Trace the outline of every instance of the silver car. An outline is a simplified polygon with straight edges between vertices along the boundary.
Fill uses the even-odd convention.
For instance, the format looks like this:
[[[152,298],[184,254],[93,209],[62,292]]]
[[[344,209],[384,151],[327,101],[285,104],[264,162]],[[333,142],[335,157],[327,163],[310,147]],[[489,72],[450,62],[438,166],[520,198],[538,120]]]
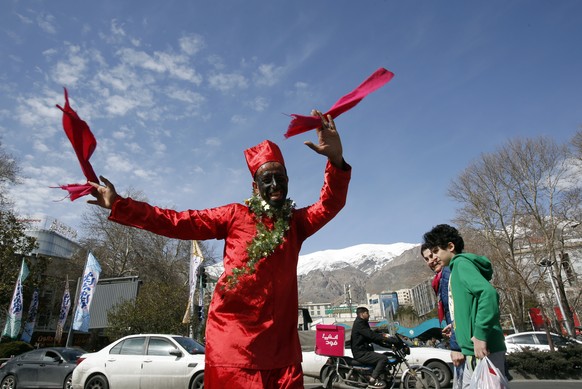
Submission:
[[[7,361],[0,366],[0,388],[4,389],[27,388],[58,388],[71,389],[72,373],[76,367],[76,361],[81,355],[86,353],[86,351],[76,348],[52,347],[33,350],[22,354]]]

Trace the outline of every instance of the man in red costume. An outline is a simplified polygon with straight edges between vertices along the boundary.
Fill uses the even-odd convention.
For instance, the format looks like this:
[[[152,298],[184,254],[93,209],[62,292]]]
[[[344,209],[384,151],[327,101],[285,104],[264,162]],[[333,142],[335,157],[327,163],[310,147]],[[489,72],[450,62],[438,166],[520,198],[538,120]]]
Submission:
[[[89,202],[112,210],[109,219],[119,223],[144,229],[172,238],[188,240],[224,239],[224,272],[219,279],[210,305],[206,330],[205,389],[303,388],[301,353],[297,330],[298,307],[297,270],[298,257],[303,241],[320,229],[342,209],[346,200],[351,168],[344,160],[341,141],[331,116],[325,117],[318,111],[313,111],[321,120],[321,127],[317,129],[318,143],[304,142],[314,151],[328,158],[323,187],[317,202],[305,208],[295,209],[291,200],[287,199],[288,178],[282,155],[277,145],[267,140],[245,151],[245,157],[253,179],[253,196],[244,205],[235,203],[212,209],[177,211],[159,208],[118,195],[114,187],[107,179],[100,177],[105,186],[93,182],[95,199]]]

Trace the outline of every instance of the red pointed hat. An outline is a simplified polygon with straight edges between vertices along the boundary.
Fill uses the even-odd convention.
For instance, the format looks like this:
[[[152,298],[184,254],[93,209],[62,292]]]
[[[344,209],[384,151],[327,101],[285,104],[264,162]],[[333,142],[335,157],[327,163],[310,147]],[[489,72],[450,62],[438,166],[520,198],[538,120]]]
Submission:
[[[257,170],[264,164],[268,162],[278,162],[284,166],[285,166],[282,154],[278,146],[274,143],[268,140],[264,140],[264,141],[244,151],[244,153],[248,167],[253,177],[254,177]]]

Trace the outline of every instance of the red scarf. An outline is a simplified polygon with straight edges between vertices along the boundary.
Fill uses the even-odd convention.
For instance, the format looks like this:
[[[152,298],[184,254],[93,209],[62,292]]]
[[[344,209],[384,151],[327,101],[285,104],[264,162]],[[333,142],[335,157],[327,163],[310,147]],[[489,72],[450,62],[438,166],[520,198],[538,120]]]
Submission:
[[[88,181],[95,182],[99,181],[89,161],[90,158],[96,147],[97,143],[87,123],[80,118],[77,114],[70,106],[68,98],[68,93],[66,88],[64,88],[65,102],[64,108],[58,105],[57,106],[63,113],[63,127],[66,134],[71,143],[76,154],[84,174]],[[63,189],[69,192],[69,196],[72,201],[80,197],[90,194],[94,188],[88,182],[84,184],[72,184],[59,186]]]
[[[388,82],[393,78],[394,74],[383,68],[379,68],[360,85],[350,93],[340,98],[324,116],[330,115],[334,118],[357,105],[362,99]],[[317,116],[305,116],[292,114],[292,120],[285,134],[286,138],[314,129],[321,126],[321,119]]]
[[[445,317],[445,313],[444,308],[439,291],[439,287],[442,274],[442,271],[439,271],[434,277],[432,281],[432,287],[435,292],[437,296],[438,303],[437,307],[438,313],[439,323],[441,323]]]

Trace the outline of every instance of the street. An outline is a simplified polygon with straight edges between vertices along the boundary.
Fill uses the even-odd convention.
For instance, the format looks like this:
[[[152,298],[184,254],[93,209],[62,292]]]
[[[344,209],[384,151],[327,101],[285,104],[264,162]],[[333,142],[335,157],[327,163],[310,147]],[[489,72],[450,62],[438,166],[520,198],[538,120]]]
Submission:
[[[577,389],[582,387],[582,382],[579,380],[515,380],[510,382],[510,389],[545,389],[549,388],[556,389]],[[317,383],[312,379],[306,378],[304,387],[314,389],[322,389],[321,383],[317,382]]]

